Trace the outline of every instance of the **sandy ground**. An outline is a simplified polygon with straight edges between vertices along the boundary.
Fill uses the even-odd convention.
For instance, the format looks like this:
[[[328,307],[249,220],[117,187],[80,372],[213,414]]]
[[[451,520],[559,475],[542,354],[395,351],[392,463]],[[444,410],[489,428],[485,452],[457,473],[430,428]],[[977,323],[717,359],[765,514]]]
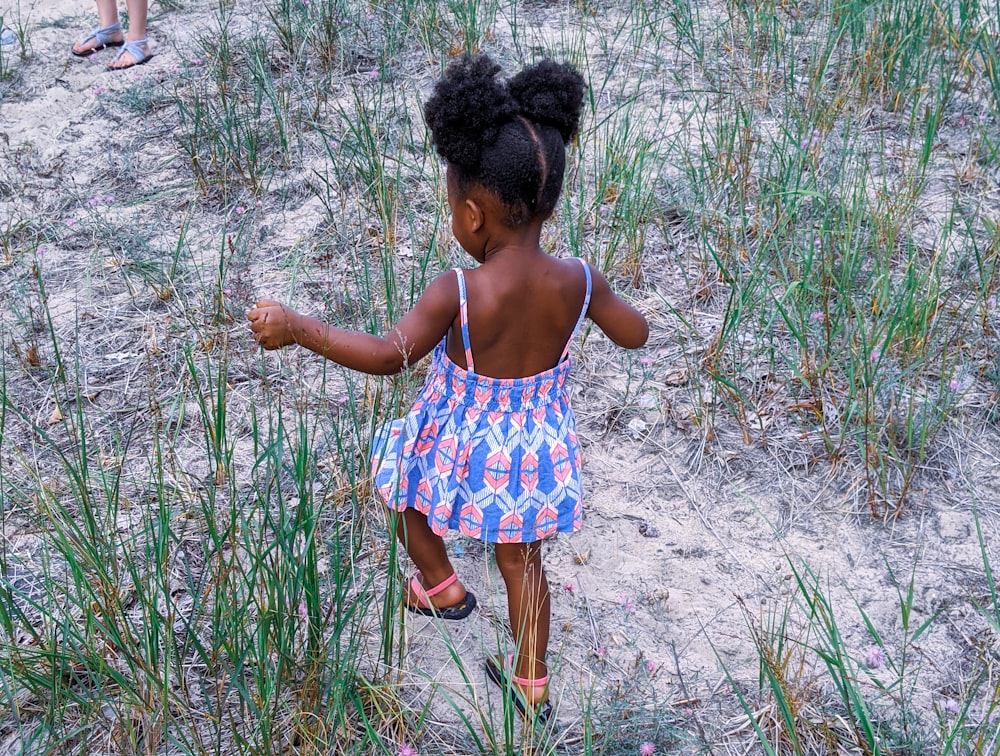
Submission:
[[[874,645],[858,611],[863,610],[896,656],[904,646],[900,604],[912,574],[914,590],[912,629],[937,616],[910,651],[922,670],[912,699],[919,716],[934,720],[943,700],[962,694],[971,660],[984,648],[998,649],[972,602],[985,600],[986,582],[973,510],[976,506],[992,564],[999,567],[1000,438],[993,426],[951,425],[941,434],[940,451],[920,475],[900,517],[877,522],[870,516],[858,472],[848,464],[832,467],[798,438],[798,428],[779,420],[767,451],[723,420],[711,442],[689,420],[690,389],[676,377],[686,363],[673,341],[669,314],[652,298],[640,302],[654,321],[646,380],[622,408],[622,363],[596,333],[590,336],[577,364],[574,393],[585,457],[587,499],[583,532],[551,541],[545,557],[553,595],[553,692],[568,749],[582,737],[581,700],[610,721],[645,723],[654,737],[664,737],[663,722],[693,736],[676,747],[695,749],[693,733],[703,732],[710,743],[745,742],[748,735],[722,666],[748,691],[756,688],[758,666],[748,621],[767,623],[790,605],[795,580],[790,565],[809,565],[835,609],[847,649],[860,661]],[[107,52],[79,60],[68,54],[73,39],[94,22],[89,2],[57,0],[30,7],[32,58],[12,62],[16,77],[0,108],[0,217],[18,207],[51,218],[73,219],[95,188],[118,186],[123,196],[114,209],[116,224],[141,223],[162,209],[168,223],[152,226],[167,246],[194,198],[175,143],[157,128],[158,112],[141,124],[115,109],[107,93],[124,92],[141,77],[168,78],[184,63],[184,52],[208,13],[197,5],[167,13],[154,6],[149,29],[156,57],[147,65],[121,74],[104,71]],[[481,545],[454,538],[448,542],[463,580],[479,596],[484,608],[468,621],[442,629],[426,619],[407,619],[408,651],[402,676],[414,707],[429,706],[423,750],[462,750],[465,736],[449,696],[475,718],[474,700],[494,699],[486,710],[500,710],[481,673],[482,658],[504,642],[505,601],[494,570]],[[109,386],[108,401],[128,401],[128,371],[150,340],[165,339],[167,315],[142,291],[138,308],[125,278],[108,275],[92,254],[96,240],[73,238],[47,245],[46,267],[61,284],[51,291],[57,330],[66,334],[87,312],[125,313],[114,335],[87,346],[102,355],[99,380]],[[265,257],[318,223],[316,201],[305,196],[275,217]],[[673,256],[657,253],[654,240],[646,263],[659,297],[679,302],[684,281]],[[200,205],[192,214],[192,234],[202,235],[207,256],[219,248],[212,211]],[[809,642],[800,613],[791,612],[788,637]],[[798,675],[805,688],[821,669],[817,664]],[[40,419],[51,407],[40,393],[35,405]],[[447,633],[462,663],[453,660],[441,633]]]

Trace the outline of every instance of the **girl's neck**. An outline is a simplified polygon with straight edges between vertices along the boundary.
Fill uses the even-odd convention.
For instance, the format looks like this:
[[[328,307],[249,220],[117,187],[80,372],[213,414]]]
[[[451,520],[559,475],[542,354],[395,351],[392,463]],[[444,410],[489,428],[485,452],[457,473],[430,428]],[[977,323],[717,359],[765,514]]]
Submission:
[[[484,263],[500,255],[507,256],[514,254],[537,254],[542,253],[540,242],[542,221],[535,222],[514,228],[503,226],[495,227],[488,236],[484,249]]]

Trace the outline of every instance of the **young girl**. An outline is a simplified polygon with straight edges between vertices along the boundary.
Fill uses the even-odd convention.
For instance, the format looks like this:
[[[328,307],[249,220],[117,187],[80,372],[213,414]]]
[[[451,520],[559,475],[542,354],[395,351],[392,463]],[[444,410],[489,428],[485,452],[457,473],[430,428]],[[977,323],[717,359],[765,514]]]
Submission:
[[[644,345],[649,329],[643,316],[613,293],[603,275],[580,259],[555,259],[540,248],[541,227],[554,210],[562,187],[566,146],[578,129],[584,80],[573,68],[546,60],[505,81],[496,79],[499,68],[486,56],[465,56],[451,63],[424,109],[434,145],[447,166],[447,193],[455,239],[480,266],[471,270],[454,269],[435,278],[410,312],[384,336],[340,330],[265,299],[249,315],[252,333],[265,350],[297,344],[348,367],[373,374],[395,374],[435,350],[426,384],[407,416],[389,425],[375,441],[372,462],[376,488],[388,506],[402,513],[396,533],[418,570],[407,586],[404,605],[412,611],[460,620],[475,608],[476,599],[458,580],[441,536],[450,529],[495,544],[495,558],[507,589],[514,653],[486,660],[488,677],[509,692],[518,711],[544,719],[550,714],[546,653],[549,636],[550,602],[539,541],[560,532],[575,532],[581,525],[580,453],[565,385],[570,369],[569,344],[587,316],[618,345],[633,349]]]

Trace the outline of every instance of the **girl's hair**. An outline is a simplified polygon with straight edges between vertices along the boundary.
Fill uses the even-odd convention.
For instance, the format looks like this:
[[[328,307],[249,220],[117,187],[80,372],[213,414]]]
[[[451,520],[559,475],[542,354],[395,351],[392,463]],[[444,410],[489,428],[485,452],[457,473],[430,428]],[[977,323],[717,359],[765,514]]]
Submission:
[[[514,227],[551,214],[561,191],[565,166],[565,147],[578,131],[585,81],[573,67],[546,59],[525,69],[507,81],[495,78],[500,69],[487,55],[472,56],[465,54],[451,63],[425,106],[425,116],[436,150],[454,172],[463,191],[473,184],[479,184],[498,198],[508,209],[507,226]]]

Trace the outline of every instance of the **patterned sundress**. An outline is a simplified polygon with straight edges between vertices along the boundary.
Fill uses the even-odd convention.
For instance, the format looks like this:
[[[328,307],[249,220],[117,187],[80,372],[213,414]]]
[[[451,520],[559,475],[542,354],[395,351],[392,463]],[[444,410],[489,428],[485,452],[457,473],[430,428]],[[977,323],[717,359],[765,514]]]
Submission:
[[[428,378],[408,414],[381,427],[373,444],[372,466],[375,488],[388,506],[400,512],[411,507],[427,515],[430,528],[439,535],[453,529],[467,536],[493,543],[533,542],[558,533],[580,530],[582,513],[581,457],[566,385],[571,366],[570,346],[586,315],[593,285],[588,264],[580,259],[586,274],[586,295],[581,313],[558,364],[552,369],[525,378],[501,379],[476,374],[469,340],[466,289],[462,270],[455,269],[459,286],[461,331],[468,370],[461,368],[447,356],[446,337],[436,346]]]

